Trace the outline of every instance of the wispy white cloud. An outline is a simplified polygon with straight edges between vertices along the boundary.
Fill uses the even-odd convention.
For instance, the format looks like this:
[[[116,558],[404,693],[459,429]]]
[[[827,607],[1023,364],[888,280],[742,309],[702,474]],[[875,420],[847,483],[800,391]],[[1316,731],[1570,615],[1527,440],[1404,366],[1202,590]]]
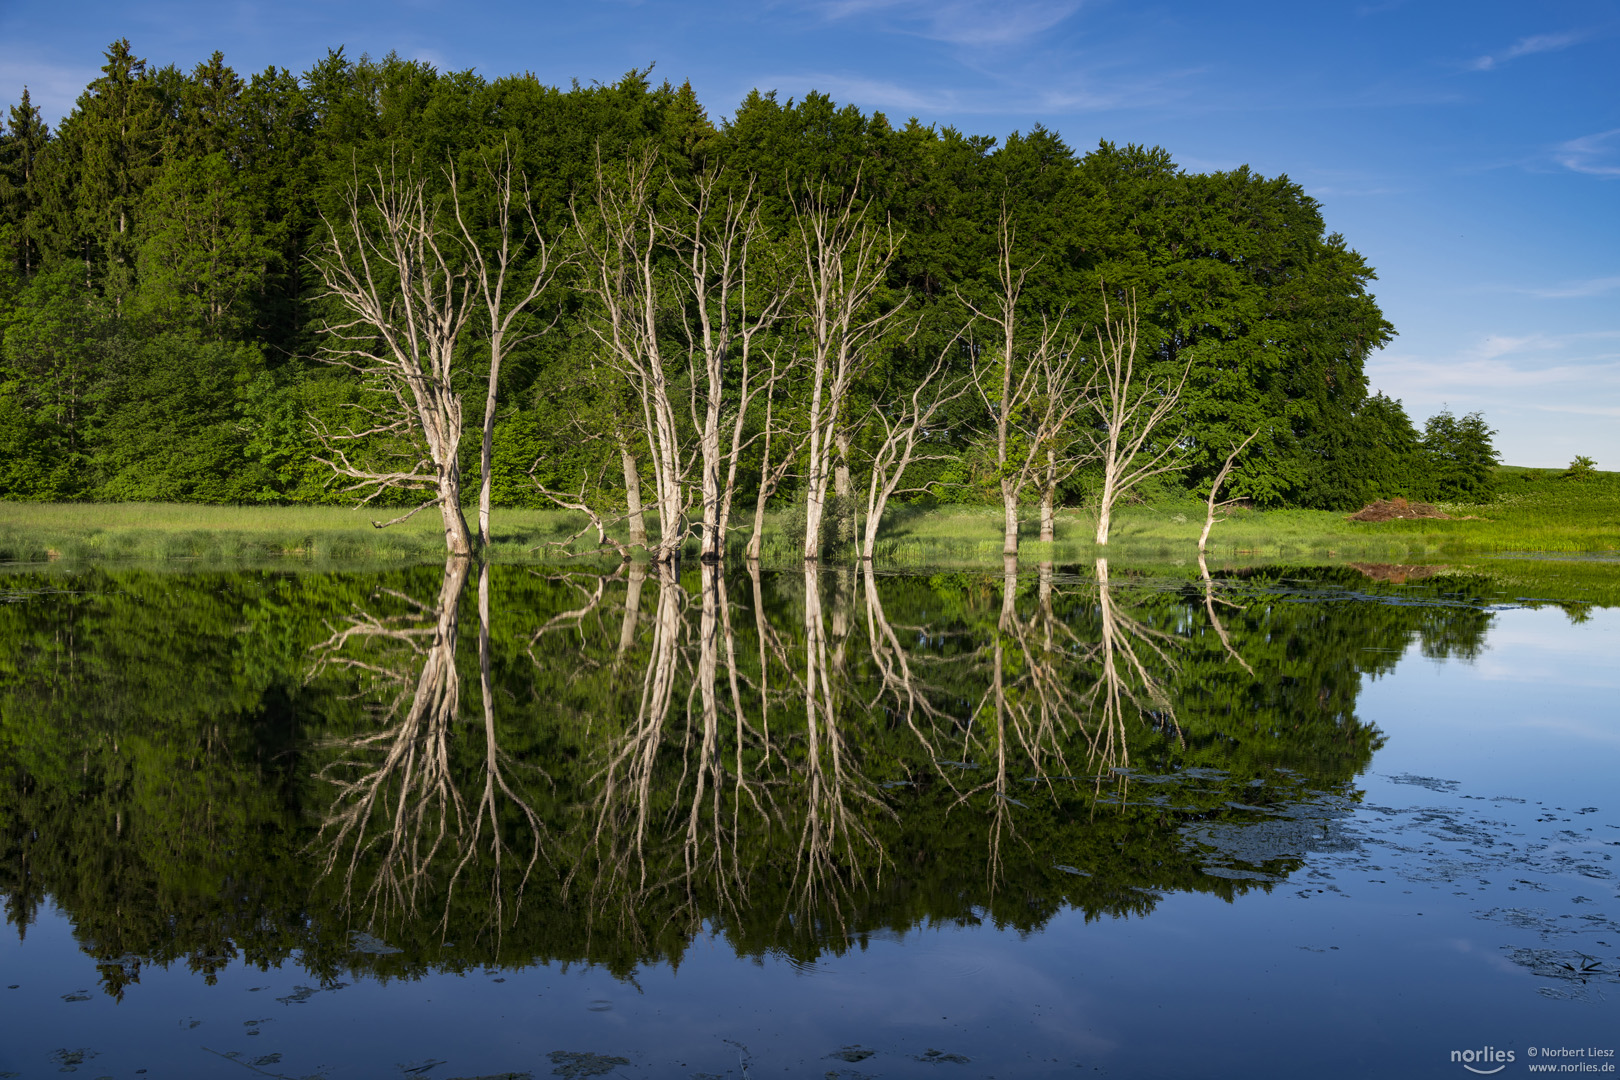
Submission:
[[[895,30],[958,45],[1007,45],[1025,42],[1061,23],[1079,9],[1082,0],[897,0],[813,0],[806,6],[830,20],[863,18],[876,20]]]
[[[1620,288],[1620,275],[1587,279],[1552,287],[1529,288],[1514,290],[1534,297],[1550,299],[1574,299],[1595,297]]]
[[[756,76],[749,84],[795,95],[813,89],[864,107],[927,117],[944,114],[1055,117],[1080,113],[1151,107],[1186,97],[1188,91],[1174,83],[1175,73],[1158,80],[1113,84],[1078,81],[1069,85],[1040,85],[1029,73],[1014,71],[988,72],[975,70],[971,79],[954,78],[949,85],[912,84],[839,72],[781,72]]]
[[[1606,409],[1610,406],[1590,400],[1595,395],[1620,401],[1620,354],[1611,343],[1620,338],[1620,330],[1583,334],[1486,335],[1451,357],[1422,357],[1384,352],[1367,361],[1367,373],[1377,387],[1399,387],[1399,393],[1438,398],[1447,395],[1460,400],[1479,400],[1511,391],[1516,404],[1538,408],[1581,410]],[[1533,402],[1523,400],[1538,390],[1556,395],[1562,400]],[[1564,404],[1578,391],[1584,401],[1578,406]],[[1593,350],[1592,345],[1602,342],[1606,346]]]
[[[845,75],[824,73],[804,75],[790,75],[766,78],[759,85],[791,91],[800,87],[828,94],[839,102],[852,102],[868,108],[922,115],[954,111],[970,112],[977,111],[962,102],[961,95],[951,91],[909,87],[896,82]]]
[[[1533,407],[1538,411],[1577,415],[1585,415],[1620,418],[1620,406],[1547,405],[1537,405]]]
[[[1503,64],[1524,56],[1561,50],[1581,42],[1587,35],[1583,32],[1565,32],[1527,36],[1501,52],[1479,56],[1466,65],[1470,71],[1490,71]]]
[[[1555,159],[1563,166],[1573,171],[1600,176],[1620,176],[1620,127],[1606,131],[1581,137],[1562,144],[1555,154]]]

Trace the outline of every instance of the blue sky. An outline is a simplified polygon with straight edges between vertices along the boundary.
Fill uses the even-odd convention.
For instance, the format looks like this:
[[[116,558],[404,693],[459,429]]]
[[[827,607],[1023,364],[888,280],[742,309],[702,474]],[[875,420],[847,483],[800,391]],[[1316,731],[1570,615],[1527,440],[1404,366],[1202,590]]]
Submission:
[[[1248,164],[1267,174],[1286,173],[1322,202],[1328,221],[1378,269],[1377,298],[1401,335],[1368,365],[1374,386],[1403,400],[1418,423],[1442,407],[1485,411],[1507,463],[1559,467],[1580,453],[1620,470],[1620,14],[1614,0],[1528,3],[1395,1],[1210,3],[1101,0],[721,0],[633,0],[460,4],[413,0],[392,3],[235,0],[143,2],[0,0],[0,103],[13,103],[25,82],[51,119],[64,113],[98,67],[107,42],[126,35],[149,61],[190,66],[217,48],[244,74],[273,64],[300,71],[339,43],[352,54],[397,52],[451,69],[474,68],[489,76],[527,69],[550,83],[613,81],[627,70],[656,62],[655,77],[690,81],[715,118],[725,115],[753,86],[796,97],[813,88],[891,116],[997,135],[1044,123],[1082,152],[1100,139],[1164,145],[1184,167],[1202,170]]]

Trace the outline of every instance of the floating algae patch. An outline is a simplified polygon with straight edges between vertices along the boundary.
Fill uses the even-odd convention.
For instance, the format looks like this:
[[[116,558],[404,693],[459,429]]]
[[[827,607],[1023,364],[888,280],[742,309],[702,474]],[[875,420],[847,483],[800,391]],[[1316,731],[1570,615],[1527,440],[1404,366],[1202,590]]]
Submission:
[[[1208,875],[1235,880],[1281,881],[1296,867],[1275,864],[1302,861],[1307,854],[1355,851],[1363,839],[1349,827],[1356,804],[1348,797],[1323,795],[1311,802],[1288,804],[1275,808],[1241,806],[1242,810],[1267,815],[1255,821],[1224,820],[1191,822],[1180,828],[1184,849],[1199,853],[1203,871]]]
[[[850,1063],[857,1063],[875,1055],[877,1051],[856,1045],[842,1047],[827,1056],[828,1057]]]
[[[368,955],[381,956],[392,955],[400,953],[401,949],[391,946],[371,934],[360,931],[356,931],[351,934],[351,947],[352,951]]]
[[[1556,985],[1537,988],[1542,996],[1564,1000],[1598,1001],[1606,998],[1600,988],[1604,985],[1620,985],[1620,972],[1614,961],[1576,951],[1514,947],[1503,947],[1508,959],[1542,979],[1556,980]]]
[[[1405,785],[1418,786],[1437,793],[1454,793],[1459,786],[1459,781],[1407,774],[1392,776],[1388,778],[1392,783]]]
[[[914,1056],[916,1061],[927,1063],[943,1063],[966,1064],[970,1063],[971,1059],[965,1056],[936,1049],[928,1049],[922,1054]]]
[[[622,1057],[604,1055],[587,1052],[553,1051],[547,1055],[554,1065],[552,1074],[568,1078],[575,1078],[605,1075],[614,1071],[617,1067],[630,1065],[630,1061]]]
[[[51,1054],[50,1059],[63,1072],[75,1072],[79,1066],[100,1055],[97,1051],[86,1048],[67,1049],[63,1048],[58,1050]]]
[[[340,990],[346,987],[348,983],[336,982],[331,985],[317,988],[304,985],[296,985],[292,993],[275,999],[285,1005],[303,1004],[319,993]]]

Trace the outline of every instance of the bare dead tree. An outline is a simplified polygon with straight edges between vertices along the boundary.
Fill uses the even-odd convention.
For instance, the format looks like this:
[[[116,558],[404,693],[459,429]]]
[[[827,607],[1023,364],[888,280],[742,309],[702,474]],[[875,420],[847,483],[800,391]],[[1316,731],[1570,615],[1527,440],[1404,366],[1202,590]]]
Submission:
[[[594,214],[574,217],[589,269],[585,288],[596,297],[603,316],[593,327],[604,346],[607,361],[625,381],[642,412],[642,434],[651,450],[661,534],[655,556],[660,562],[677,558],[686,535],[686,512],[696,496],[700,558],[711,562],[723,556],[742,454],[751,443],[747,423],[753,401],[785,373],[774,362],[763,376],[760,337],[783,317],[790,286],[762,251],[763,232],[751,182],[734,188],[719,170],[700,173],[689,187],[660,180],[657,157],[650,151],[627,162],[623,179],[611,178],[599,160]],[[685,380],[695,447],[686,444],[676,418],[672,374]],[[627,492],[633,503],[639,501],[639,479],[621,437]],[[688,481],[696,468],[695,490]]]
[[[470,539],[461,504],[460,451],[464,403],[453,384],[456,345],[471,313],[471,283],[446,253],[438,204],[427,195],[426,182],[395,160],[363,185],[357,175],[343,193],[343,218],[325,217],[327,240],[323,252],[314,260],[326,291],[350,316],[322,325],[327,339],[321,359],[359,373],[372,404],[355,406],[366,421],[336,431],[315,420],[310,425],[325,455],[317,457],[365,504],[391,491],[419,491],[432,495],[403,516],[373,524],[379,528],[400,522],[431,505],[440,507],[448,552],[462,556],[470,551]],[[387,444],[383,462],[351,456],[350,447]]]
[[[685,516],[690,502],[685,483],[689,461],[682,447],[662,336],[660,302],[667,289],[656,264],[662,232],[658,219],[657,154],[650,150],[626,161],[622,179],[611,175],[598,153],[591,208],[583,215],[574,207],[574,225],[584,269],[580,286],[597,301],[599,317],[588,325],[603,344],[605,361],[625,380],[640,411],[640,428],[649,448],[660,533],[657,545],[651,549],[655,562],[671,562],[678,559],[685,536]]]
[[[759,435],[762,441],[761,460],[757,476],[758,482],[752,526],[744,555],[750,562],[757,562],[762,552],[765,510],[768,502],[788,473],[809,437],[808,430],[798,433],[796,442],[773,461],[772,452],[776,436],[794,438],[795,433],[786,424],[779,424],[775,408],[775,391],[767,389],[764,393],[765,407],[762,430]],[[773,388],[794,364],[779,365],[778,357],[772,354],[769,384]]]
[[[504,144],[498,160],[484,159],[483,164],[494,198],[493,226],[497,239],[492,250],[488,250],[469,224],[462,191],[453,164],[447,168],[453,207],[470,273],[488,320],[490,361],[482,426],[478,512],[480,545],[487,548],[490,542],[490,508],[492,488],[492,449],[501,365],[509,352],[537,335],[533,332],[514,332],[522,316],[548,288],[558,269],[554,242],[549,241],[533,212],[527,179],[513,164],[509,145]]]
[[[1198,549],[1201,561],[1206,547],[1206,543],[1213,526],[1217,522],[1216,513],[1240,501],[1239,499],[1218,500],[1219,491],[1232,471],[1236,460],[1247,446],[1259,435],[1259,429],[1256,430],[1234,447],[1225,460],[1221,468],[1213,479],[1206,501],[1206,518],[1198,542]]]
[[[699,436],[700,560],[717,561],[723,557],[749,408],[756,395],[770,392],[780,372],[773,362],[767,379],[759,379],[757,339],[783,316],[790,283],[780,280],[760,251],[763,232],[751,182],[740,191],[727,191],[720,170],[699,173],[691,193],[676,197],[681,207],[660,226],[670,246],[681,256],[684,274],[687,348],[693,425]]]
[[[1100,547],[1108,544],[1113,508],[1124,494],[1148,478],[1185,467],[1183,449],[1178,438],[1166,436],[1161,427],[1179,410],[1180,396],[1191,369],[1191,360],[1178,375],[1169,375],[1161,380],[1143,376],[1137,370],[1139,320],[1134,294],[1126,299],[1122,315],[1115,320],[1104,289],[1104,324],[1096,330],[1099,353],[1095,376],[1086,396],[1102,428],[1086,431],[1094,453],[1103,464],[1103,485],[1099,500],[1096,542]]]
[[[810,342],[811,389],[807,423],[809,459],[806,478],[806,534],[803,547],[805,559],[819,559],[822,524],[834,474],[834,454],[845,433],[847,400],[858,378],[876,358],[878,346],[891,331],[906,300],[886,308],[878,304],[878,293],[900,242],[889,223],[880,227],[868,220],[865,207],[858,205],[858,184],[842,197],[830,194],[826,182],[792,199],[799,253],[804,269],[800,320]]]
[[[882,437],[872,456],[861,545],[861,559],[869,563],[873,559],[878,531],[889,501],[897,492],[921,490],[900,488],[908,467],[917,462],[939,458],[945,455],[918,455],[917,450],[939,413],[966,392],[971,384],[965,379],[950,379],[945,368],[950,353],[962,336],[958,331],[940,352],[934,363],[912,390],[911,396],[890,407],[874,406],[870,415],[882,429]]]
[[[998,361],[985,370],[974,360],[974,381],[987,409],[995,418],[995,447],[998,479],[1004,511],[1004,554],[1018,554],[1020,498],[1038,474],[1043,480],[1042,540],[1051,540],[1051,505],[1057,485],[1081,463],[1071,458],[1062,437],[1083,403],[1073,384],[1080,363],[1073,344],[1062,336],[1063,318],[1043,319],[1032,345],[1020,346],[1020,301],[1027,278],[1036,265],[1016,266],[1016,232],[1008,208],[1003,205],[997,224],[997,289],[990,303],[980,306],[959,291],[958,298],[977,316],[998,328],[1001,339]]]

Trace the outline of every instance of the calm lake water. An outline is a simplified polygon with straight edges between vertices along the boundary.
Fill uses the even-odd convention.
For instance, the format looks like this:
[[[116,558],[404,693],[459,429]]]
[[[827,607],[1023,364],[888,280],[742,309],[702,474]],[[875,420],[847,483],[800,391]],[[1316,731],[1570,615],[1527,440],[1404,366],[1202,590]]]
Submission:
[[[0,1076],[553,1077],[1316,1077],[1521,1075],[1550,1059],[1612,1074],[1620,1044],[1620,611],[1517,597],[1489,577],[1352,567],[1149,574],[1107,564],[874,577],[845,570],[599,574],[454,562],[385,572],[90,570],[0,578]]]

